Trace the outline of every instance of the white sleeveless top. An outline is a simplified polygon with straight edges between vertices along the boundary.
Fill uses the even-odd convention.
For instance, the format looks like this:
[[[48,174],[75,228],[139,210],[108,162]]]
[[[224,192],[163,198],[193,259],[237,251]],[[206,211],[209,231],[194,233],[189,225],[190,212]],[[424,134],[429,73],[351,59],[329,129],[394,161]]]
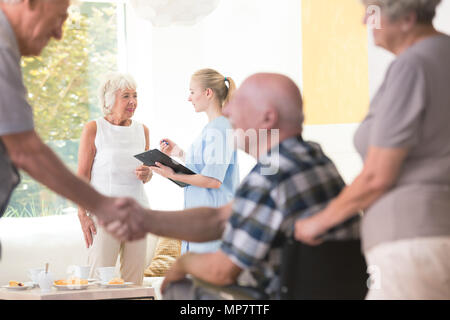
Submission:
[[[135,169],[143,164],[133,156],[144,151],[146,143],[144,129],[143,125],[133,120],[130,126],[121,126],[113,125],[103,118],[96,119],[97,129],[95,140],[96,152],[91,173],[91,183],[98,191],[107,196],[128,197],[134,198],[141,206],[148,207],[148,200],[143,187],[143,182],[136,177]]]

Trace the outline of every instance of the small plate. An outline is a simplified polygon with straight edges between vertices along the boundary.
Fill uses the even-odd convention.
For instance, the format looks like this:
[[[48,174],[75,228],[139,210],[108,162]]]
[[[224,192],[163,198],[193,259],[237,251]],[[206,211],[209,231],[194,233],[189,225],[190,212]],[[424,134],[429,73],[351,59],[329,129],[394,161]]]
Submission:
[[[31,282],[26,282],[25,281],[24,286],[12,286],[6,285],[1,287],[4,288],[5,288],[9,290],[25,290],[30,289],[34,287],[34,284]]]
[[[108,288],[122,288],[127,287],[134,284],[133,282],[126,282],[123,284],[110,284],[107,282],[101,282],[101,286]]]
[[[83,290],[87,289],[90,285],[91,284],[82,284],[84,285],[78,284],[62,285],[58,285],[54,284],[52,285],[57,288],[59,290]]]

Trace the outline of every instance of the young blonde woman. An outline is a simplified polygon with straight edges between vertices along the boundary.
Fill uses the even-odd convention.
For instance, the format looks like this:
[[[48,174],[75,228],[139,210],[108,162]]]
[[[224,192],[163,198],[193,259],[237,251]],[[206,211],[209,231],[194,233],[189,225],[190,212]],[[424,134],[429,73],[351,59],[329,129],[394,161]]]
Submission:
[[[191,175],[177,174],[171,169],[160,164],[158,168],[152,167],[153,171],[165,177],[189,184],[184,190],[184,208],[201,207],[218,207],[226,204],[232,200],[235,191],[239,183],[239,169],[237,161],[237,154],[232,143],[231,135],[232,129],[230,122],[222,115],[222,108],[229,100],[236,88],[234,81],[230,77],[225,77],[213,69],[202,69],[192,75],[190,83],[190,94],[188,99],[193,105],[196,113],[205,112],[208,118],[208,123],[193,143],[187,153],[171,140],[167,138],[161,140],[160,145],[161,151],[170,156],[175,156],[180,158],[185,162],[187,167],[197,174]],[[203,243],[191,243],[182,241],[182,253],[187,251],[200,252],[212,252],[219,249],[220,241],[215,241]]]

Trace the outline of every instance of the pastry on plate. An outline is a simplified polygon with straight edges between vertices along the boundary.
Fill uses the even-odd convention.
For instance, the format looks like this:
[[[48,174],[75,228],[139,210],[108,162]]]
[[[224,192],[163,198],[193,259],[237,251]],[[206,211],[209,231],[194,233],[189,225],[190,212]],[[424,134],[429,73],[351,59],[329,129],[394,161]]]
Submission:
[[[67,280],[62,279],[60,280],[55,280],[54,283],[56,285],[68,285],[69,283],[68,284]]]
[[[70,279],[65,280],[67,279],[58,280],[54,281],[54,284],[57,285],[65,285],[63,286],[72,285],[87,285],[89,280],[77,278],[68,278]]]
[[[74,285],[86,285],[88,284],[88,280],[87,279],[75,278],[71,278],[68,280],[69,284]]]
[[[25,284],[21,282],[15,281],[11,280],[13,281],[9,281],[9,286],[12,287],[21,287],[25,286]]]
[[[124,284],[124,280],[120,278],[114,278],[112,279],[107,283],[112,285],[117,284]]]

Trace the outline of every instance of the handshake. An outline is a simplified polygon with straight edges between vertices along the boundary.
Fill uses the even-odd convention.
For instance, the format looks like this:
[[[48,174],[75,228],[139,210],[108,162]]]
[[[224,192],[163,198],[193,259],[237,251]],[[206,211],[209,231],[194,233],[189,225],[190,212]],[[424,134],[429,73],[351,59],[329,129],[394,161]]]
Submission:
[[[149,214],[148,211],[140,206],[134,199],[128,198],[117,198],[105,197],[94,211],[99,223],[105,230],[118,239],[122,241],[131,241],[140,239],[146,237]]]

